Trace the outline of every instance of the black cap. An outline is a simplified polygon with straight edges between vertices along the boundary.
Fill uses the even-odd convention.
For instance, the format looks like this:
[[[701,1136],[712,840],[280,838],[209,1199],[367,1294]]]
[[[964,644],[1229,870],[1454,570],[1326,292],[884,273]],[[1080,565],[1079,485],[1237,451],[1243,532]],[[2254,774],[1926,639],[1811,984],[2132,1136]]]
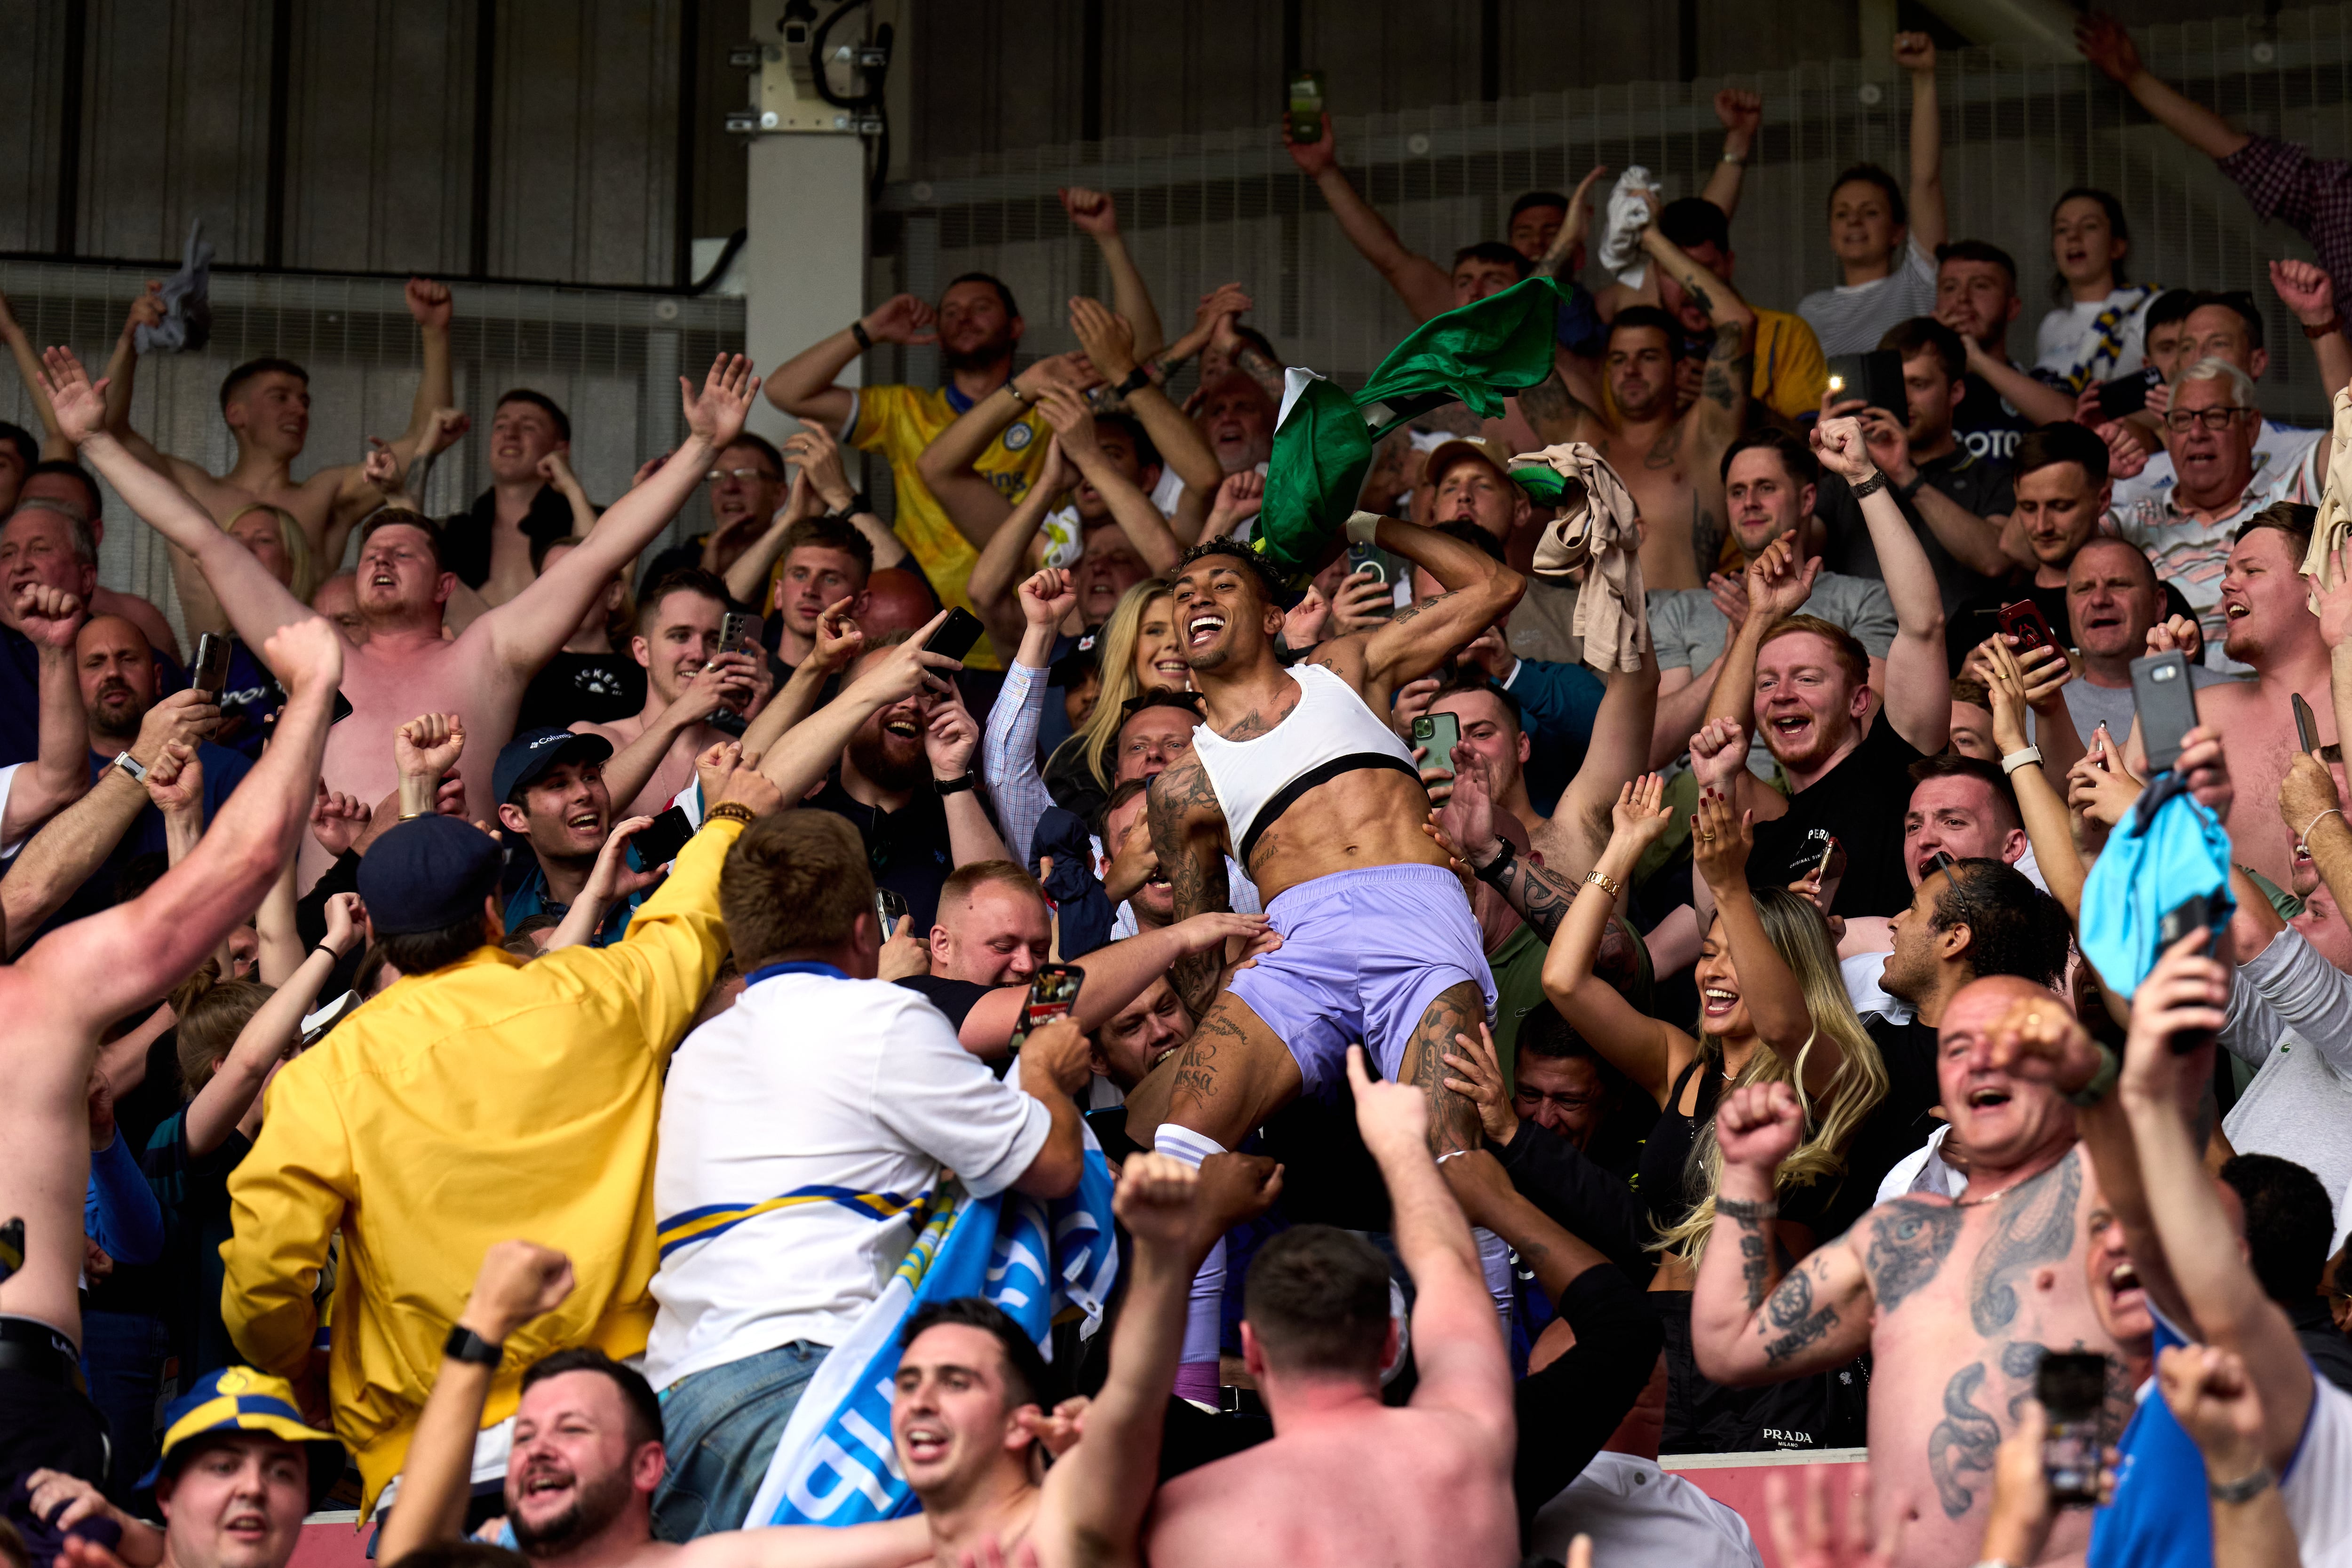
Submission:
[[[499,843],[484,832],[457,818],[431,814],[398,824],[377,839],[360,863],[357,886],[368,916],[377,936],[407,935],[437,930],[456,925],[469,914],[479,915],[485,899],[499,886],[503,859]]]
[[[600,736],[556,727],[544,727],[519,734],[501,749],[494,767],[493,788],[496,800],[500,805],[512,801],[516,791],[530,784],[549,768],[564,760],[602,761],[610,758],[614,749],[610,742]]]

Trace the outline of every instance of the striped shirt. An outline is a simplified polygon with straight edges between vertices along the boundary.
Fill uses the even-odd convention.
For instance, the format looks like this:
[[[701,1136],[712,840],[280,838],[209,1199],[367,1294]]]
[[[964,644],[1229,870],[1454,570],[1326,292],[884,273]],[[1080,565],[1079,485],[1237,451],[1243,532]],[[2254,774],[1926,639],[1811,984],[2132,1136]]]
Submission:
[[[2223,576],[2236,530],[2257,513],[2279,500],[2316,506],[2324,487],[2326,443],[2315,441],[2299,461],[2257,471],[2231,511],[2210,521],[2200,520],[2174,505],[2175,491],[2171,487],[2128,507],[2116,507],[2103,518],[2103,531],[2128,540],[2148,553],[2161,580],[2176,587],[2199,616],[2210,653],[2219,652],[2227,627],[2217,606]]]
[[[1812,328],[1823,353],[1832,356],[1875,351],[1885,333],[1903,320],[1933,314],[1936,301],[1937,263],[1914,243],[1907,245],[1900,265],[1886,277],[1858,285],[1840,285],[1806,295],[1799,303],[1798,313]]]

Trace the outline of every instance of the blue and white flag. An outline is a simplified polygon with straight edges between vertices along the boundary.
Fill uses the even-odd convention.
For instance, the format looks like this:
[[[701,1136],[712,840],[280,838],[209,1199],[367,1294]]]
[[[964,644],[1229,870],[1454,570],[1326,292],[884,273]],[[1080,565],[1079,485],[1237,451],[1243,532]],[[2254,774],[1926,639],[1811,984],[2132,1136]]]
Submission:
[[[902,1517],[919,1507],[896,1460],[890,1432],[901,1327],[916,1310],[933,1302],[980,1295],[1007,1312],[1051,1358],[1050,1329],[1065,1311],[1082,1314],[1087,1336],[1097,1330],[1118,1270],[1109,1170],[1098,1145],[1088,1130],[1080,1185],[1071,1196],[1049,1203],[1010,1191],[976,1200],[950,1177],[918,1206],[919,1228],[910,1250],[847,1338],[834,1347],[812,1378],[782,1437],[743,1526],[808,1524],[844,1526]]]

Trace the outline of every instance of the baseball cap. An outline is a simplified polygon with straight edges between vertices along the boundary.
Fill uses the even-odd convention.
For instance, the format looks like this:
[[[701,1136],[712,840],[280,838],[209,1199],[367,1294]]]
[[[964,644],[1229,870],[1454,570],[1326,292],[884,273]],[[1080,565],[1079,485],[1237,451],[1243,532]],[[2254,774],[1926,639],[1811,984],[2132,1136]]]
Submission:
[[[230,1365],[206,1375],[168,1410],[158,1461],[138,1483],[138,1491],[149,1492],[164,1475],[175,1473],[197,1440],[218,1434],[261,1433],[305,1446],[310,1459],[310,1497],[315,1506],[340,1476],[345,1454],[335,1435],[306,1426],[289,1382],[247,1366]]]
[[[592,733],[574,732],[560,727],[543,727],[519,734],[501,749],[494,767],[493,791],[497,802],[511,802],[517,790],[527,786],[561,760],[602,761],[612,757],[614,747],[608,740]]]
[[[464,821],[434,813],[399,823],[380,837],[360,862],[358,890],[377,936],[398,936],[444,929],[481,910],[484,899],[498,887],[503,856],[499,841]]]
[[[1516,484],[1510,474],[1508,455],[1490,441],[1478,437],[1455,437],[1445,441],[1430,451],[1423,471],[1425,482],[1433,487],[1442,481],[1447,470],[1460,461],[1472,458],[1485,463],[1507,482]]]

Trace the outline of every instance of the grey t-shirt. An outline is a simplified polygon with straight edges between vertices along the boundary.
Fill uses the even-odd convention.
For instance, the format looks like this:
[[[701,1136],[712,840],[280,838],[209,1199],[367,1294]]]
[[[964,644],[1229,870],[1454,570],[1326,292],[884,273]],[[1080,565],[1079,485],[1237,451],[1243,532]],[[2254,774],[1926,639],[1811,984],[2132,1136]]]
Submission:
[[[1729,635],[1729,623],[1706,589],[1658,592],[1649,597],[1648,613],[1660,671],[1686,667],[1696,679],[1721,655]],[[1883,581],[1822,570],[1801,612],[1830,622],[1853,634],[1874,658],[1885,658],[1899,627]]]
[[[2063,694],[2079,737],[2087,745],[2096,726],[2104,721],[2119,747],[2127,738],[2136,715],[2132,688],[2099,686],[2078,677],[2063,687]],[[2230,682],[2232,677],[2198,664],[2189,666],[2193,690]]]

